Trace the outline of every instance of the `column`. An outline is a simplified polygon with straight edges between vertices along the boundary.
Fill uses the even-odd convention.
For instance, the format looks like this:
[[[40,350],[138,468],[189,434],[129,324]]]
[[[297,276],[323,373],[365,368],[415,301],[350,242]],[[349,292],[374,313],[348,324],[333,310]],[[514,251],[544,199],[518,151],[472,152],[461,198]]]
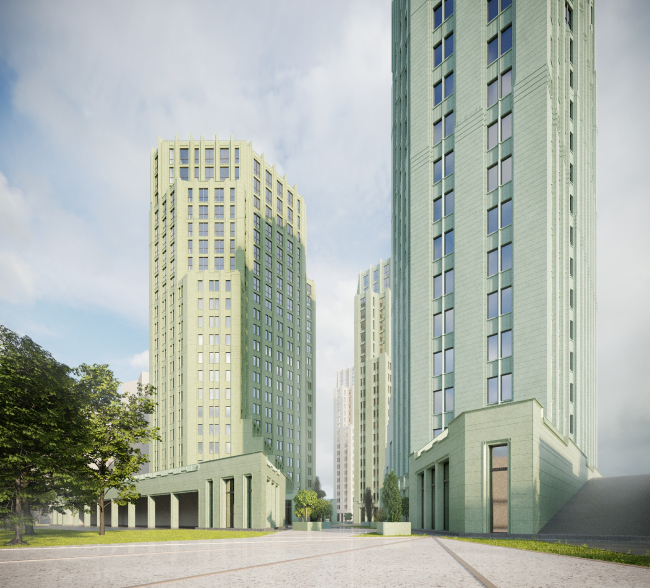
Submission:
[[[135,523],[135,518],[136,512],[135,514],[136,505],[131,503],[128,503],[127,508],[127,516],[128,520],[127,524],[128,528],[135,528],[136,524]]]
[[[101,512],[99,504],[97,504],[96,507],[96,526],[99,527],[100,523]]]
[[[115,501],[111,501],[111,527],[114,528],[118,528],[119,524],[119,507]]]
[[[179,500],[177,494],[172,493],[170,496],[170,529],[179,529]]]
[[[155,501],[153,497],[147,495],[147,524],[148,528],[155,528]]]

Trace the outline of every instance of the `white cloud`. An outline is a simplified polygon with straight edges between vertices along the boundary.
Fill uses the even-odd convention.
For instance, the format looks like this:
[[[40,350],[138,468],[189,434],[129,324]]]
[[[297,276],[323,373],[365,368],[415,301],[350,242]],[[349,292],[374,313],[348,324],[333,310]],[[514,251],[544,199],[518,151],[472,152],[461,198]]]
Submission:
[[[137,370],[142,371],[149,372],[149,350],[145,350],[132,356],[128,361],[130,367]]]

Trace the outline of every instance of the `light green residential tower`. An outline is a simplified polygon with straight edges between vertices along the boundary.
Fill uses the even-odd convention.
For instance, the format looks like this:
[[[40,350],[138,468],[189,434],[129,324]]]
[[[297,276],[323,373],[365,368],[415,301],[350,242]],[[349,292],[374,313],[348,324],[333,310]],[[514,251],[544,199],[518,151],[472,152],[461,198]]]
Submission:
[[[368,519],[364,509],[364,495],[367,487],[371,489],[375,506],[379,506],[380,494],[384,476],[387,438],[388,409],[391,392],[391,281],[390,260],[380,260],[378,264],[360,272],[357,291],[354,301],[355,334],[354,339],[354,371],[356,378],[354,389],[354,508],[353,515],[355,523]]]
[[[306,206],[298,190],[245,141],[208,139],[160,141],[151,155],[150,268],[150,381],[157,389],[157,408],[152,420],[160,429],[162,442],[150,444],[151,473],[160,472],[207,461],[264,451],[273,465],[287,476],[287,499],[300,489],[312,487],[315,456],[315,285],[306,276]]]
[[[597,476],[596,318],[596,116],[595,17],[594,0],[392,0],[393,144],[393,210],[392,223],[394,387],[388,467],[395,470],[410,497],[410,519],[415,527],[464,532],[536,533],[590,476]]]

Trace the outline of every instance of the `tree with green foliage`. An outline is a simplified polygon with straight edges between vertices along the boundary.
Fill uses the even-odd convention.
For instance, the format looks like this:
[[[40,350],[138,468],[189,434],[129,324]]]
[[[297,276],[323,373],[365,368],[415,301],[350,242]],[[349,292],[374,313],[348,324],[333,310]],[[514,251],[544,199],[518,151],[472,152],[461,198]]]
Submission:
[[[387,513],[385,509],[383,508],[379,508],[376,513],[376,521],[379,522],[385,522],[387,519]]]
[[[119,494],[114,504],[123,505],[136,502],[140,495],[136,492],[134,476],[148,459],[135,444],[159,440],[158,429],[150,426],[146,415],[153,413],[155,404],[151,397],[156,389],[150,385],[143,387],[139,384],[137,393],[122,397],[118,390],[120,384],[107,365],[83,365],[75,370],[78,380],[75,386],[88,400],[85,413],[89,438],[83,452],[83,465],[69,481],[70,485],[66,496],[69,504],[81,509],[85,505],[98,503],[100,511],[100,535],[105,535],[105,495],[112,488]]]
[[[323,498],[319,498],[316,502],[312,509],[311,515],[313,519],[323,521],[332,515],[332,506],[330,501]]]
[[[402,498],[400,494],[397,476],[394,471],[391,470],[385,477],[382,492],[382,499],[387,511],[387,522],[400,522],[403,510]]]
[[[295,507],[295,515],[306,520],[310,515],[318,499],[317,493],[311,490],[304,489],[299,491],[293,499]]]
[[[366,517],[368,522],[372,522],[373,506],[373,497],[371,489],[368,486],[365,491],[363,500],[364,504]]]
[[[402,496],[402,513],[403,515],[406,519],[407,522],[409,518],[409,498],[408,496],[404,496],[403,498]]]
[[[316,476],[314,482],[314,490],[316,493],[319,499],[321,499],[325,497],[327,492],[323,490],[322,487],[320,480],[318,476]]]
[[[22,527],[34,524],[30,511],[30,503],[39,501],[41,497],[56,488],[55,475],[72,471],[79,465],[87,433],[82,412],[84,400],[79,390],[75,389],[70,368],[54,359],[52,355],[26,336],[21,337],[0,324],[0,427],[0,516],[14,530],[14,536],[9,545],[23,545]]]
[[[345,513],[344,516],[345,521],[350,521],[354,518],[353,517],[352,513]]]

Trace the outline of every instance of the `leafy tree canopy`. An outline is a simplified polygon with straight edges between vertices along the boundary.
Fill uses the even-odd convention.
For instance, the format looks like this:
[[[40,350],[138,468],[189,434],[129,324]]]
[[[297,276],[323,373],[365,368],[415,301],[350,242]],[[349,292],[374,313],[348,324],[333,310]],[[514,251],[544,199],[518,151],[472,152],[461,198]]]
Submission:
[[[295,512],[296,516],[305,519],[310,516],[310,514],[318,499],[316,492],[311,490],[303,489],[298,492],[294,498]]]
[[[382,493],[382,499],[387,510],[387,520],[390,522],[399,522],[401,519],[403,508],[402,498],[399,491],[398,479],[394,471],[391,470],[385,477]]]

